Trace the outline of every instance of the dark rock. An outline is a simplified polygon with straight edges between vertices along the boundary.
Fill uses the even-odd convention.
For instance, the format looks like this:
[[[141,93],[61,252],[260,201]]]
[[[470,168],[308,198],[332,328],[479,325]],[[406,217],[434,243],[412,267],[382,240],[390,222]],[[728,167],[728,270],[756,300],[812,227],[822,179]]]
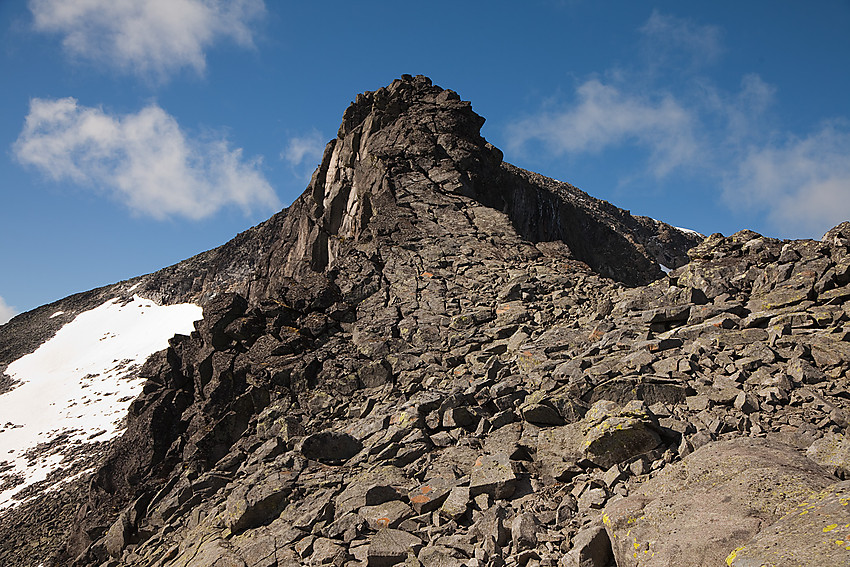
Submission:
[[[346,433],[329,431],[306,436],[300,444],[300,451],[307,458],[330,464],[342,463],[356,455],[363,447],[362,443],[352,436]]]
[[[467,486],[455,486],[444,501],[439,510],[441,515],[451,520],[459,521],[467,512],[470,502],[470,488]]]
[[[536,517],[530,513],[521,513],[516,516],[511,524],[511,532],[514,549],[519,550],[531,548],[535,548],[538,542],[537,533],[538,528]]]
[[[364,507],[359,509],[358,513],[372,530],[379,530],[383,528],[398,528],[400,523],[406,519],[414,515],[413,510],[406,504],[398,500],[394,500],[383,503]]]
[[[283,508],[286,497],[292,492],[292,482],[291,475],[287,473],[280,473],[263,477],[261,482],[255,483],[246,483],[239,486],[227,497],[226,512],[230,529],[235,533],[270,522],[279,515]]]
[[[420,486],[409,491],[408,498],[414,510],[419,514],[428,513],[433,511],[439,509],[456,484],[454,480],[450,480],[440,477],[436,477],[430,479]]]

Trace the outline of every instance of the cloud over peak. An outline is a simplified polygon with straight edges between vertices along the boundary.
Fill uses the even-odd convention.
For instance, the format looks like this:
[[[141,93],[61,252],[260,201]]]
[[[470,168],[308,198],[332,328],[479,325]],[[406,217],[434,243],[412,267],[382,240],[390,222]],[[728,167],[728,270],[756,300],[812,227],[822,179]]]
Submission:
[[[591,79],[576,87],[576,103],[562,111],[536,115],[512,124],[509,129],[510,144],[515,150],[534,140],[543,143],[549,151],[559,154],[597,153],[609,147],[627,144],[635,144],[650,150],[649,167],[653,174],[662,177],[681,164],[689,162],[696,151],[697,145],[692,129],[692,115],[670,95],[652,98],[629,92],[615,85],[604,83],[597,79]]]
[[[697,72],[702,65],[713,61],[723,53],[720,29],[654,11],[639,31],[647,59],[643,65],[627,70],[611,68],[602,79],[591,77],[576,85],[572,99],[516,120],[507,127],[508,147],[519,152],[575,158],[591,154],[611,159],[612,151],[624,148],[637,149],[648,154],[636,171],[621,170],[620,181],[650,178],[653,183],[661,181],[676,182],[676,191],[703,191],[708,198],[716,199],[734,213],[747,212],[761,215],[779,236],[819,238],[824,232],[850,216],[850,123],[845,116],[830,120],[804,134],[783,129],[779,117],[772,110],[780,92],[755,73],[743,74],[737,89],[723,88],[718,81]]]
[[[63,47],[74,57],[102,63],[147,77],[162,78],[185,67],[191,68],[200,74],[205,68],[205,50],[219,39],[229,39],[242,46],[252,46],[251,23],[261,17],[265,11],[263,0],[106,0],[90,0],[70,2],[66,0],[29,0],[29,6],[34,18],[35,30],[60,34],[63,38]]]
[[[845,121],[832,121],[825,124],[817,131],[805,137],[790,136],[782,142],[750,147],[745,156],[724,183],[724,198],[730,206],[742,205],[748,208],[766,211],[771,222],[781,228],[785,235],[797,233],[818,239],[828,228],[850,218],[850,125]]]
[[[82,106],[73,98],[53,99],[32,99],[24,127],[13,147],[16,158],[23,164],[35,167],[56,181],[68,180],[84,187],[104,192],[128,207],[133,213],[160,219],[182,217],[195,220],[209,216],[225,206],[237,205],[247,213],[255,207],[274,209],[280,206],[279,200],[259,169],[260,159],[245,160],[239,148],[231,149],[226,139],[203,140],[187,137],[174,118],[157,105],[150,105],[134,114],[112,115],[101,109]]]

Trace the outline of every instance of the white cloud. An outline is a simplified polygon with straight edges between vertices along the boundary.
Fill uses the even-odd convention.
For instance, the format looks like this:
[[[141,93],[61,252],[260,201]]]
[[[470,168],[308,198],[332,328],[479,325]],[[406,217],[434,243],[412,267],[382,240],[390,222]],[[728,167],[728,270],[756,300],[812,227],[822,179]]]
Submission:
[[[732,209],[742,207],[766,212],[771,223],[784,235],[802,235],[817,238],[835,225],[850,218],[850,126],[845,122],[834,122],[824,126],[817,132],[805,138],[790,137],[784,142],[751,147],[731,175],[726,178],[724,185],[724,198]]]
[[[694,116],[673,97],[668,95],[652,99],[591,78],[576,89],[576,103],[564,111],[543,113],[512,124],[509,128],[510,145],[516,150],[533,141],[544,143],[548,151],[558,154],[598,153],[612,146],[635,144],[650,150],[649,168],[655,176],[662,177],[677,167],[692,160],[698,146],[693,130]]]
[[[621,148],[641,149],[649,153],[643,166],[620,166],[619,178],[626,186],[641,178],[675,178],[678,190],[705,191],[701,199],[715,199],[722,194],[722,201],[732,212],[759,215],[773,231],[783,236],[819,238],[824,232],[850,216],[850,123],[836,119],[809,135],[797,136],[782,130],[778,116],[771,111],[779,92],[755,73],[743,75],[738,90],[725,90],[710,78],[696,73],[702,65],[715,61],[723,52],[721,30],[655,11],[640,30],[646,59],[644,65],[629,70],[609,69],[604,81],[593,77],[578,85],[572,101],[555,111],[548,108],[508,125],[508,148],[520,152],[575,158],[586,154],[614,155],[604,153]]]
[[[644,36],[644,49],[652,67],[671,67],[692,69],[716,61],[723,52],[722,35],[719,28],[715,26],[697,24],[691,20],[661,13],[654,9],[649,19],[639,30]]]
[[[313,130],[309,134],[302,136],[291,137],[288,142],[280,157],[288,162],[294,167],[299,166],[306,161],[308,166],[315,167],[321,159],[326,143],[325,137],[318,130]]]
[[[278,208],[280,204],[273,190],[260,171],[260,159],[243,160],[241,148],[231,149],[226,139],[204,140],[187,137],[174,118],[157,105],[151,105],[134,114],[112,115],[100,109],[82,106],[73,98],[58,99],[33,99],[22,131],[13,147],[17,159],[24,164],[34,166],[55,180],[70,180],[82,186],[105,191],[135,213],[161,219],[178,216],[194,219],[204,218],[229,205],[238,205],[247,213],[255,206],[269,209]]]
[[[731,97],[717,96],[715,107],[706,110],[711,113],[718,113],[726,118],[725,136],[730,146],[739,146],[750,141],[762,134],[767,129],[761,122],[767,111],[773,104],[776,94],[776,88],[765,82],[758,74],[748,74],[742,77],[740,91]]]
[[[63,46],[72,56],[110,64],[123,70],[161,78],[184,67],[194,68],[199,73],[205,69],[205,51],[218,39],[229,39],[242,46],[252,46],[252,35],[250,24],[265,13],[263,0],[30,0],[29,5],[34,17],[35,30],[63,35]]]
[[[0,325],[4,324],[17,314],[14,308],[6,304],[5,300],[0,296]]]

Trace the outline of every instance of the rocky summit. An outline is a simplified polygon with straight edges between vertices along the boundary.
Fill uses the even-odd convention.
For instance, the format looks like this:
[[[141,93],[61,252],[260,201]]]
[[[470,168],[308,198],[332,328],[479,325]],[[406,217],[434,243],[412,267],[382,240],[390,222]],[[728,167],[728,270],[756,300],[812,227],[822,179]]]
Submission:
[[[7,566],[284,567],[300,565],[461,567],[847,566],[850,553],[850,223],[841,223],[819,240],[780,241],[750,231],[705,237],[621,210],[564,183],[509,165],[479,133],[484,120],[460,97],[422,77],[404,76],[387,87],[356,97],[305,191],[290,207],[224,245],[161,271],[65,299],[21,315],[0,328],[0,371],[35,350],[76,318],[109,300],[127,301],[135,294],[162,306],[190,302],[203,307],[203,318],[132,372],[144,385],[127,410],[124,434],[112,440],[79,445],[82,465],[27,487],[18,504],[0,511],[0,563]],[[0,401],[17,386],[8,378],[0,382]]]

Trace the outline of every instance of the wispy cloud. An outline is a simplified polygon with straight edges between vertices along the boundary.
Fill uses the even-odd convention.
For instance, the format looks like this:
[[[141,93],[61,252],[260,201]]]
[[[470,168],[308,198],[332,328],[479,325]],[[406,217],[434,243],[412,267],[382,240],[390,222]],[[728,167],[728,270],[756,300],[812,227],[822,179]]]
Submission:
[[[699,24],[689,19],[681,18],[654,10],[648,20],[639,30],[643,37],[643,48],[651,66],[655,67],[674,66],[680,71],[682,67],[695,68],[717,61],[724,51],[721,32],[719,27]]]
[[[12,307],[6,304],[5,300],[0,296],[0,325],[4,324],[17,314],[16,310]]]
[[[299,166],[306,161],[316,165],[321,158],[326,144],[326,138],[317,130],[313,130],[309,134],[302,136],[296,136],[289,139],[285,148],[281,153],[281,158],[285,160],[294,166]]]
[[[151,105],[134,114],[112,115],[101,109],[82,106],[73,98],[57,99],[33,99],[22,131],[13,147],[14,154],[22,164],[33,166],[55,180],[69,180],[83,187],[103,191],[125,205],[134,213],[160,219],[177,216],[192,219],[204,218],[229,205],[237,205],[247,213],[253,208],[272,209],[280,206],[277,196],[260,171],[260,159],[244,160],[241,148],[231,149],[226,138],[204,139],[187,137],[174,118],[157,105]]]
[[[770,111],[780,92],[755,73],[743,75],[737,91],[724,90],[699,70],[720,57],[724,49],[721,30],[655,11],[640,29],[647,60],[643,68],[608,70],[603,79],[593,77],[578,83],[572,99],[552,110],[556,102],[507,126],[508,148],[516,152],[574,158],[624,148],[636,149],[647,153],[643,165],[618,172],[625,185],[642,178],[656,181],[677,176],[677,191],[683,186],[702,187],[706,192],[704,199],[719,199],[732,211],[762,215],[778,235],[817,237],[839,222],[850,217],[850,123],[845,119],[832,120],[802,136],[783,131]]]
[[[574,104],[559,112],[547,112],[518,121],[510,126],[508,132],[512,149],[518,149],[532,141],[541,142],[549,151],[559,154],[597,153],[612,146],[634,144],[647,148],[650,153],[649,163],[651,171],[657,176],[664,176],[678,166],[691,161],[697,148],[693,128],[694,116],[670,95],[651,98],[627,92],[617,86],[602,83],[599,79],[591,79],[578,86]]]
[[[109,65],[122,70],[160,79],[183,68],[191,68],[200,74],[205,68],[205,51],[218,39],[229,39],[242,46],[252,46],[251,24],[265,13],[263,0],[88,0],[82,1],[52,0],[29,0],[29,6],[34,18],[35,30],[60,34],[63,38],[63,46],[71,56]]]
[[[771,221],[783,235],[798,234],[818,238],[829,228],[850,218],[850,125],[845,121],[832,121],[807,137],[801,138],[790,136],[782,142],[750,147],[737,167],[724,181],[724,197],[730,207],[745,207],[766,212]]]
[[[316,129],[302,136],[294,136],[289,139],[284,149],[280,154],[280,158],[284,160],[290,164],[293,174],[300,178],[309,177],[312,172],[319,163],[322,157],[327,139]]]

